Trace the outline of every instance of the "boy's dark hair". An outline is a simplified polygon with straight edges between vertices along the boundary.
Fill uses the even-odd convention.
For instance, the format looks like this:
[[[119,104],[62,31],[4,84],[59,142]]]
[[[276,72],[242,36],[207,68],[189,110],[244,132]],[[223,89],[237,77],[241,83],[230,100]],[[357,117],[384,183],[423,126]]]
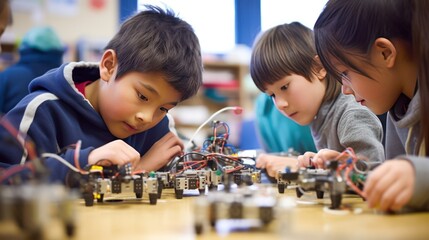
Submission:
[[[314,38],[312,30],[298,22],[291,22],[293,23],[278,25],[262,33],[256,40],[253,47],[250,64],[250,73],[253,80],[258,89],[265,93],[267,84],[272,84],[283,78],[292,74],[296,74],[304,77],[311,82],[311,77],[317,69],[323,67],[315,58],[317,54],[314,43]],[[324,100],[328,101],[338,96],[341,90],[341,85],[327,75],[326,78],[327,86]]]
[[[314,26],[316,48],[322,63],[330,74],[341,80],[341,74],[336,68],[333,62],[334,60],[350,68],[354,71],[370,78],[368,74],[350,61],[346,54],[357,56],[369,65],[369,54],[374,41],[378,38],[382,37],[392,40],[399,39],[408,43],[410,47],[409,51],[418,63],[418,84],[421,101],[421,138],[425,143],[425,155],[429,156],[429,124],[429,100],[429,46],[428,42],[429,36],[429,1],[423,0],[329,0]]]
[[[200,48],[199,41],[192,28],[188,23],[176,17],[174,12],[170,9],[163,10],[159,7],[151,5],[144,5],[147,9],[138,13],[124,22],[119,31],[107,45],[104,49],[111,49],[116,52],[118,63],[117,79],[129,72],[135,71],[144,73],[147,72],[158,72],[164,75],[168,83],[182,95],[181,101],[185,100],[195,95],[202,84],[202,77],[203,67]]]
[[[411,7],[405,7],[410,0],[361,0],[357,1],[351,0],[329,0],[316,22],[314,28],[316,45],[316,49],[323,64],[329,73],[341,82],[341,73],[337,70],[335,65],[329,58],[337,59],[341,65],[342,64],[367,77],[371,78],[364,70],[353,64],[346,55],[350,55],[358,57],[367,64],[370,64],[368,54],[370,52],[372,44],[377,38],[384,37],[389,39],[396,38],[402,39],[411,42]]]

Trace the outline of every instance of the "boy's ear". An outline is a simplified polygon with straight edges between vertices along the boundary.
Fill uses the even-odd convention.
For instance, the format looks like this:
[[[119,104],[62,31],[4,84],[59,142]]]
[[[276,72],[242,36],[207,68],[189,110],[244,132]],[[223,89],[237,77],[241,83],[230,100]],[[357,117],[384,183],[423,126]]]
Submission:
[[[317,54],[314,58],[314,59],[316,62],[317,63],[315,69],[314,68],[315,72],[315,73],[319,80],[323,80],[325,79],[327,74],[326,70],[323,66]]]
[[[377,38],[374,42],[372,51],[372,55],[375,56],[375,60],[379,61],[380,62],[385,66],[389,68],[393,67],[395,63],[397,56],[397,51],[395,45],[389,40],[385,38]]]
[[[117,67],[117,60],[115,51],[111,49],[109,49],[105,51],[101,59],[100,64],[100,76],[101,80],[108,81],[115,73],[115,71]]]

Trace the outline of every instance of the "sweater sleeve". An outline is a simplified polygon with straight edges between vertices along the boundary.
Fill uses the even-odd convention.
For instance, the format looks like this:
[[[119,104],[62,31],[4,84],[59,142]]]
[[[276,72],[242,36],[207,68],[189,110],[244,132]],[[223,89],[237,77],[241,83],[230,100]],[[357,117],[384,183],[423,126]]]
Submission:
[[[371,166],[374,167],[385,160],[384,148],[382,143],[383,133],[382,126],[379,120],[375,115],[364,109],[349,109],[342,116],[337,127],[340,143],[346,148],[351,146],[357,155],[365,157],[372,163]]]
[[[28,110],[31,106],[28,108],[24,102],[6,114],[4,120],[9,122],[11,126],[16,131],[20,130],[22,135],[19,137],[14,137],[4,128],[0,128],[0,136],[4,136],[12,140],[15,138],[15,144],[3,144],[0,148],[0,156],[2,156],[1,162],[6,166],[11,166],[19,164],[23,161],[27,162],[37,158],[42,158],[43,163],[47,168],[49,172],[49,180],[56,181],[65,182],[65,178],[70,169],[66,164],[75,165],[74,159],[75,151],[71,148],[59,155],[57,154],[62,147],[58,145],[57,138],[57,131],[55,123],[55,115],[48,112],[52,110],[43,106],[39,106],[31,115]],[[89,153],[93,148],[82,149],[76,156],[79,156],[79,163],[82,168],[86,166]],[[27,148],[23,151],[25,146],[18,143],[20,138],[25,138],[26,143],[31,143],[30,145],[26,144]],[[33,146],[36,156],[31,156],[28,146]],[[43,153],[49,153],[52,156],[45,157]],[[63,159],[68,163],[60,162],[59,158]],[[51,157],[56,154],[58,157]]]
[[[412,197],[406,206],[408,208],[412,210],[420,210],[429,211],[429,178],[427,177],[429,174],[429,157],[422,157],[407,155],[403,155],[395,158],[399,159],[404,159],[410,161],[414,168],[415,172],[415,184],[413,193]],[[406,176],[397,176],[400,177],[408,177]]]

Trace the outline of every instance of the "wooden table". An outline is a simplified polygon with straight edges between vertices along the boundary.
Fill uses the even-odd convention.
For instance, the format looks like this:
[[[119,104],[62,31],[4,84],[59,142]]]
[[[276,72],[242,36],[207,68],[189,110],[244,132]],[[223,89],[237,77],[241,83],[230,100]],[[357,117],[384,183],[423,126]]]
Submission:
[[[151,239],[155,240],[164,239],[244,239],[248,240],[257,239],[269,240],[274,239],[429,239],[429,213],[413,213],[392,215],[379,213],[373,210],[368,209],[362,199],[354,195],[345,195],[342,202],[352,210],[330,212],[326,210],[330,204],[329,195],[319,201],[311,191],[300,198],[296,198],[294,190],[287,189],[285,194],[278,194],[282,199],[287,197],[297,199],[297,206],[288,213],[288,219],[287,223],[278,219],[271,223],[268,229],[239,232],[234,232],[220,236],[215,230],[207,231],[201,235],[196,235],[194,231],[193,216],[195,196],[186,196],[182,199],[175,199],[173,189],[164,189],[162,196],[155,205],[150,205],[145,194],[142,201],[132,198],[117,202],[94,203],[93,207],[85,207],[83,200],[76,201],[76,231],[73,239]],[[47,239],[61,239],[64,235],[61,224],[53,222],[49,227]],[[17,233],[12,224],[2,222],[0,226],[0,239],[10,239],[13,232]],[[273,191],[277,191],[274,185]]]

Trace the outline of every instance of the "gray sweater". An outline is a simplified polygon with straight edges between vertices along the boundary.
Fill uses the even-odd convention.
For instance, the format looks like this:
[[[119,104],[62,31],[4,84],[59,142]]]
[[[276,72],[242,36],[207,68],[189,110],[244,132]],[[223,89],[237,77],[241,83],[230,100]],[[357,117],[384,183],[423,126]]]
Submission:
[[[412,198],[406,206],[405,210],[429,210],[429,158],[424,155],[420,150],[419,138],[420,130],[420,96],[417,92],[411,101],[406,97],[402,95],[395,104],[393,108],[389,112],[389,117],[387,118],[386,131],[386,159],[404,159],[409,161],[413,164],[415,171],[415,184]]]
[[[320,108],[315,120],[311,124],[311,129],[314,141],[318,150],[326,148],[341,152],[350,146],[357,155],[365,157],[372,163],[372,167],[385,160],[384,149],[382,143],[383,131],[381,123],[377,116],[367,108],[356,102],[353,96],[349,95],[340,94],[333,100],[328,102],[324,102]]]

